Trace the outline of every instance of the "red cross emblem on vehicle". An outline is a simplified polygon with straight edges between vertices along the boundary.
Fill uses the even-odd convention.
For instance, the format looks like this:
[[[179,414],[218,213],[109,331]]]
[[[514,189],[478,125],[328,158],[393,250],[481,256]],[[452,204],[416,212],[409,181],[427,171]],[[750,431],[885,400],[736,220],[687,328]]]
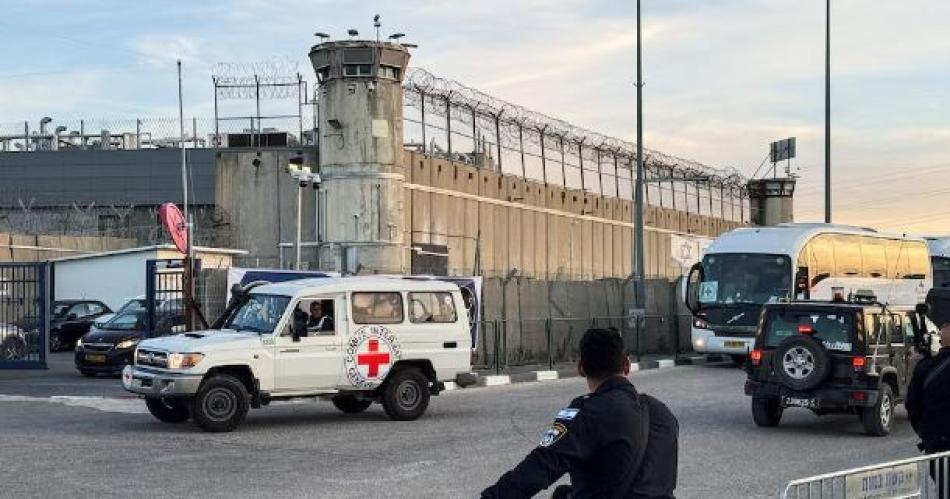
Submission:
[[[368,378],[375,378],[379,375],[380,367],[391,364],[391,354],[387,351],[379,351],[379,339],[371,339],[366,342],[368,351],[357,355],[357,364],[360,366],[367,366],[368,370],[367,375]]]

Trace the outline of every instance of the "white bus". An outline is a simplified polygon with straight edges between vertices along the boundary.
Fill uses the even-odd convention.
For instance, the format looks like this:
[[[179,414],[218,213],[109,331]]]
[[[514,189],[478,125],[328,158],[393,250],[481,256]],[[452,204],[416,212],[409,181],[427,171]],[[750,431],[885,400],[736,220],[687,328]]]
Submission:
[[[794,223],[760,228],[740,228],[721,235],[707,249],[702,260],[692,267],[686,281],[685,300],[694,317],[691,332],[692,345],[695,352],[729,354],[739,364],[752,348],[757,323],[762,304],[784,300],[830,300],[838,293],[844,299],[860,290],[872,291],[880,302],[895,305],[914,305],[924,302],[932,284],[930,263],[927,242],[921,238],[879,233],[871,229],[839,225]]]
[[[933,288],[950,288],[950,237],[937,238],[928,236],[927,240],[930,251],[932,268],[933,268]]]

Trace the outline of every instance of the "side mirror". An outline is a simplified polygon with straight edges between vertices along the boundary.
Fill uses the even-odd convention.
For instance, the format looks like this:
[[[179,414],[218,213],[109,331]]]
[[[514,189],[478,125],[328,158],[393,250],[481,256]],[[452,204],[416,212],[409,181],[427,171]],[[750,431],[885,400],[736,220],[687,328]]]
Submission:
[[[291,328],[292,337],[294,342],[299,342],[300,338],[307,335],[307,314],[296,308],[293,313]]]
[[[686,284],[685,297],[684,301],[687,308],[693,315],[697,315],[699,308],[699,284],[702,282],[703,272],[702,262],[698,262],[690,268],[686,278]]]
[[[75,313],[70,313],[66,316],[66,320],[69,321],[74,321],[78,319],[78,315]]]

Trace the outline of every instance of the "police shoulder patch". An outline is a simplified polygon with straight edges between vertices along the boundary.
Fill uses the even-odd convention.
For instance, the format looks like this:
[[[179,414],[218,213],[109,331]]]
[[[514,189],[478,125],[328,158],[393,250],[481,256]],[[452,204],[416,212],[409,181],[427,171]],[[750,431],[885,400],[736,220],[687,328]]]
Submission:
[[[568,431],[566,427],[559,423],[554,423],[550,428],[543,433],[539,446],[547,448],[559,441]]]
[[[574,419],[579,413],[581,409],[573,408],[566,408],[561,410],[557,414],[556,419],[561,420],[570,421]]]

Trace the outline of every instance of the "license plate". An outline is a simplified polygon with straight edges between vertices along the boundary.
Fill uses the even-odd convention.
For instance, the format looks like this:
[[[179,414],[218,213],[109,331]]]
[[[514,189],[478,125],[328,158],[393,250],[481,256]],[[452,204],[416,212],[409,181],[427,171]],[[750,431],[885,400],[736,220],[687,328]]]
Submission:
[[[784,405],[791,407],[800,407],[813,409],[817,409],[819,405],[817,399],[804,398],[788,397],[784,397]]]
[[[744,348],[746,347],[746,343],[742,341],[725,341],[725,347],[730,348]]]
[[[101,363],[106,361],[106,356],[103,354],[86,354],[85,359],[89,362]]]

